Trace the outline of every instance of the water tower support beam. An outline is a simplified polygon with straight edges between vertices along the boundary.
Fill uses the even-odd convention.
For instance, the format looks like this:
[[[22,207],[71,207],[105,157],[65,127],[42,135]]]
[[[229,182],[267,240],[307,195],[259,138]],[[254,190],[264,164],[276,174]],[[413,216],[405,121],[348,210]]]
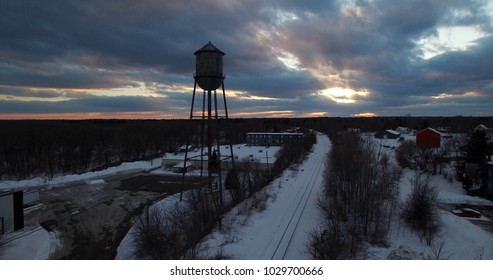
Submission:
[[[183,195],[183,190],[185,179],[185,175],[187,167],[188,151],[190,143],[190,137],[186,137],[185,152],[183,164],[182,181],[180,192],[180,201],[182,201]],[[193,118],[193,112],[194,104],[195,100],[196,90],[197,81],[195,80],[194,84],[192,102],[190,114],[190,120],[194,119]]]
[[[228,139],[230,149],[230,153],[232,166],[234,173],[236,173],[236,169],[234,156],[232,143],[231,138],[231,132],[229,126],[229,119],[227,105],[225,93],[224,80],[223,81],[221,85],[222,85],[223,98],[224,102],[225,114],[225,121],[226,131]]]
[[[193,91],[192,102],[190,113],[190,120],[194,119],[193,118],[193,113],[195,98],[196,90],[197,82],[195,79]]]
[[[202,99],[202,107],[201,126],[200,138],[201,144],[201,148],[200,153],[201,151],[200,160],[200,183],[204,182],[203,181],[203,175],[204,165],[203,167],[204,159],[204,149],[205,129],[205,116],[206,92],[204,89]]]
[[[207,109],[207,137],[208,159],[208,184],[212,189],[212,171],[211,167],[212,159],[212,136],[213,138],[212,129],[212,97],[211,99],[212,91],[208,89],[207,94],[207,104],[208,102]]]
[[[215,114],[215,120],[216,140],[217,159],[218,169],[218,185],[220,198],[220,202],[221,208],[224,204],[223,201],[222,180],[221,158],[220,145],[220,136],[218,112],[217,95],[216,89],[215,91],[214,89],[214,94]]]

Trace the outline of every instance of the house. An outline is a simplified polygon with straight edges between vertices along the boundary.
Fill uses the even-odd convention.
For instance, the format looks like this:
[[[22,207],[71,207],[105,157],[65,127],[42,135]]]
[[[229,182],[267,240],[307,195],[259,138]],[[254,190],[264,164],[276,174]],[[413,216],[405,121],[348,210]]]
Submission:
[[[281,146],[289,142],[302,143],[303,139],[303,133],[279,133],[257,132],[251,132],[246,134],[247,138],[247,145],[252,146]]]
[[[24,228],[23,195],[23,191],[18,191],[14,192],[10,192],[0,193],[0,235],[7,234]]]
[[[481,124],[479,125],[474,128],[474,132],[478,132],[478,131],[486,133],[489,130],[485,125]]]
[[[431,128],[426,128],[416,133],[416,146],[420,147],[421,148],[439,148],[441,144],[441,133]]]
[[[407,127],[398,127],[394,130],[396,131],[402,135],[409,135],[413,132],[412,129],[411,129]]]
[[[378,132],[375,134],[375,138],[382,139],[397,139],[402,135],[398,132],[390,129],[380,132]]]
[[[491,159],[492,156],[485,159],[478,163],[466,162],[461,161],[457,162],[456,172],[458,180],[462,182],[464,188],[467,192],[467,194],[477,196],[485,197],[488,199],[493,200],[493,162]]]

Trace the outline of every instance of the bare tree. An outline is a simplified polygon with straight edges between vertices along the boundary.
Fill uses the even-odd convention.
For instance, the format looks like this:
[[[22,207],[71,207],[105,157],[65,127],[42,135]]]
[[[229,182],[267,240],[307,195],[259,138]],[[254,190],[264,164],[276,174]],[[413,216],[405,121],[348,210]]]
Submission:
[[[396,200],[397,190],[397,183],[400,176],[400,169],[394,167],[382,149],[374,144],[370,139],[362,139],[359,134],[351,133],[342,133],[332,139],[333,144],[325,172],[324,195],[320,200],[319,207],[324,216],[325,225],[317,232],[312,234],[313,239],[309,248],[327,248],[331,252],[322,252],[318,251],[312,256],[316,258],[333,258],[337,259],[358,258],[364,256],[364,243],[385,243],[386,237]]]
[[[418,231],[420,238],[425,239],[428,246],[431,245],[435,235],[440,229],[440,221],[438,213],[438,194],[435,188],[430,183],[430,178],[427,174],[426,176],[420,173],[416,173],[416,176],[411,181],[412,192],[404,203],[402,211],[402,216],[407,223],[414,229]]]
[[[446,260],[450,258],[451,254],[446,251],[445,248],[446,242],[443,240],[439,242],[434,241],[430,244],[430,248],[432,253],[436,260]]]
[[[180,259],[185,250],[182,246],[182,235],[181,230],[176,223],[176,217],[181,211],[177,206],[168,212],[162,211],[156,208],[147,207],[143,214],[137,217],[133,233],[134,247],[134,253],[138,258],[151,259]]]

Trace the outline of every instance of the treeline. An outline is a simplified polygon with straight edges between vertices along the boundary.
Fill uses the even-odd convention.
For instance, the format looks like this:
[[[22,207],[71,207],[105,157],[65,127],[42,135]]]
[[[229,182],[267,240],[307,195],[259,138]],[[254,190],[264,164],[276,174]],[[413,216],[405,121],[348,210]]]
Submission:
[[[200,121],[178,120],[91,120],[71,121],[67,120],[37,121],[0,121],[0,180],[18,180],[38,176],[52,177],[59,173],[79,173],[115,165],[125,161],[141,160],[166,152],[172,151],[185,143],[188,137],[193,141],[197,141],[196,133],[200,131]],[[352,128],[358,128],[362,131],[376,131],[404,126],[415,129],[430,127],[447,127],[456,132],[468,132],[480,123],[493,128],[493,117],[385,117],[363,118],[323,118],[241,119],[231,119],[229,125],[222,121],[221,126],[229,128],[229,134],[233,143],[244,143],[246,132],[281,132],[292,127],[310,128],[331,135]]]
[[[126,161],[145,159],[167,151],[173,150],[184,142],[191,129],[184,121],[136,121],[114,120],[89,120],[87,121],[6,121],[0,122],[0,169],[1,179],[19,180],[35,176],[46,176],[50,178],[59,173],[78,173],[106,167]]]
[[[29,120],[27,121],[0,121],[0,180],[19,180],[39,176],[45,176],[51,179],[55,174],[64,173],[80,173],[109,167],[127,161],[143,160],[157,156],[165,152],[174,151],[188,140],[197,142],[200,122],[185,120],[67,120],[40,121]],[[232,143],[241,143],[245,141],[245,133],[252,131],[269,131],[280,128],[269,120],[256,119],[248,120],[231,120],[229,126]]]
[[[331,136],[336,133],[350,129],[359,129],[363,132],[376,132],[388,129],[394,129],[398,127],[407,127],[418,131],[427,127],[438,128],[448,128],[450,132],[459,133],[466,133],[472,131],[477,125],[482,124],[490,128],[493,128],[493,117],[467,117],[463,116],[447,117],[422,117],[402,116],[400,117],[368,117],[370,118],[358,117],[345,118],[339,117],[328,117],[284,120],[295,126],[299,126],[313,129],[322,132]]]

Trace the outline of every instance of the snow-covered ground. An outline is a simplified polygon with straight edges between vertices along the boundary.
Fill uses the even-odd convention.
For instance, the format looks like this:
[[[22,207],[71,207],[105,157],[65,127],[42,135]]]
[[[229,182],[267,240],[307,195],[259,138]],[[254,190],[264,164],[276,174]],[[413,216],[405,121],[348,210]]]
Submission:
[[[322,173],[317,171],[323,170],[330,143],[326,136],[318,135],[317,142],[312,153],[306,161],[294,170],[288,168],[281,177],[272,182],[266,189],[269,199],[265,210],[248,215],[239,214],[242,204],[231,210],[225,218],[229,224],[228,229],[217,230],[204,239],[202,246],[206,249],[206,255],[213,256],[218,252],[234,259],[309,259],[306,248],[307,234],[320,223],[314,200],[321,189]],[[470,219],[456,216],[445,210],[440,210],[440,215],[443,226],[432,247],[428,246],[398,218],[394,220],[389,235],[389,246],[384,248],[378,247],[369,249],[368,259],[387,259],[390,253],[403,258],[417,258],[432,259],[436,257],[432,252],[442,245],[441,257],[449,259],[493,259],[493,235],[472,223]],[[437,188],[441,203],[463,203],[493,206],[493,202],[477,197],[467,196],[459,182],[450,182],[441,175],[431,176],[431,183]],[[405,169],[399,185],[401,200],[405,200],[410,192],[410,179],[414,177],[414,170]],[[119,249],[119,259],[131,258],[131,237],[127,236]],[[393,159],[393,147],[398,145],[397,140],[385,140],[380,143],[386,150]],[[285,242],[291,243],[289,250],[280,255],[276,250],[286,246]],[[299,215],[303,215],[295,230],[291,220],[298,221]],[[315,186],[308,196],[304,190],[312,184]],[[297,209],[300,201],[304,208],[301,214]],[[288,241],[281,241],[284,235],[290,235]]]
[[[265,190],[270,196],[264,211],[254,213],[250,215],[238,214],[238,209],[234,209],[224,218],[231,223],[227,230],[216,230],[202,242],[210,256],[219,251],[235,259],[259,259],[282,258],[274,254],[276,249],[286,245],[280,241],[282,235],[289,236],[291,246],[283,254],[285,259],[306,259],[310,257],[306,252],[307,233],[320,223],[314,200],[321,187],[322,178],[319,170],[323,170],[330,143],[326,136],[318,135],[316,145],[307,160],[295,169],[288,169]],[[493,259],[493,235],[472,223],[470,219],[456,216],[442,209],[439,214],[443,225],[434,245],[443,245],[442,257],[450,259]],[[370,248],[368,258],[373,259],[386,259],[391,253],[410,258],[433,258],[433,250],[404,224],[396,218],[389,233],[389,247]],[[42,229],[34,228],[32,233],[16,240],[0,258],[7,259],[44,259],[49,258],[50,246],[56,246],[56,236],[49,234]],[[17,182],[0,182],[0,189],[28,188],[40,184],[55,186],[62,183],[81,179],[96,184],[104,182],[101,177],[117,172],[135,169],[147,169],[160,165],[160,160],[154,160],[153,164],[149,161],[124,164],[110,169],[86,174],[61,176],[47,182],[41,178]],[[437,188],[441,202],[493,206],[493,202],[481,198],[468,196],[458,182],[450,182],[441,175],[431,177],[431,182]],[[131,230],[123,240],[118,250],[117,259],[132,259],[131,250]],[[400,182],[400,199],[405,199],[410,191],[409,179],[414,177],[414,171],[405,169]],[[155,206],[165,208],[178,202],[177,196],[170,196]],[[301,217],[295,229],[291,220],[297,221]],[[265,154],[265,149],[261,152],[257,151],[257,154]],[[393,150],[389,149],[389,156]]]
[[[253,213],[249,217],[244,214],[237,215],[239,206],[232,210],[226,218],[231,224],[231,229],[225,231],[217,230],[207,237],[203,245],[208,249],[209,255],[213,256],[220,251],[225,255],[235,259],[248,259],[252,260],[265,259],[311,259],[306,249],[306,242],[311,229],[317,228],[319,222],[316,201],[318,194],[322,189],[324,163],[330,146],[330,142],[327,136],[319,134],[315,145],[309,158],[294,170],[289,169],[284,172],[281,177],[273,181],[266,189],[270,197],[265,211]]]
[[[0,251],[0,260],[17,260],[24,259],[28,260],[49,259],[51,253],[55,252],[60,243],[56,232],[49,232],[38,225],[27,227],[19,231],[3,236],[8,242]],[[149,170],[161,165],[161,158],[150,161],[141,161],[124,163],[118,166],[112,167],[104,170],[79,174],[62,175],[54,177],[51,181],[41,177],[19,181],[0,181],[0,191],[19,190],[42,188],[50,188],[64,185],[76,181],[85,181],[86,183],[95,187],[99,187],[106,182],[101,177],[112,175],[121,172]],[[26,208],[24,212],[31,211],[31,208]]]
[[[100,171],[88,172],[80,174],[73,174],[56,176],[50,180],[46,177],[36,177],[36,178],[18,181],[0,181],[0,191],[6,190],[27,189],[41,187],[52,187],[76,181],[86,181],[90,184],[99,184],[101,181],[95,178],[111,175],[119,172],[123,172],[133,170],[147,170],[160,165],[161,163],[161,158],[148,161],[126,162],[118,166],[108,168]]]
[[[152,160],[146,161],[127,162],[120,165],[99,171],[77,174],[59,175],[50,180],[45,177],[37,177],[32,179],[17,181],[0,181],[0,191],[21,190],[43,188],[55,188],[59,186],[64,186],[69,183],[77,181],[84,181],[89,185],[96,187],[100,187],[105,184],[104,177],[114,175],[121,172],[140,171],[148,171],[153,174],[170,174],[177,175],[171,170],[160,169],[163,159],[172,159],[183,160],[185,153],[167,153],[162,157],[156,158]],[[5,235],[4,238],[8,241],[7,246],[0,251],[0,260],[5,259],[49,259],[51,253],[55,252],[59,242],[56,232],[49,232],[39,226],[34,227],[27,227],[20,231]],[[233,146],[235,158],[239,160],[248,159],[260,162],[274,162],[276,153],[281,148],[276,146],[266,147],[258,147],[242,144]],[[229,146],[221,146],[222,153],[229,155]],[[172,201],[175,197],[169,197],[163,204]],[[189,154],[189,156],[196,156],[198,151]]]
[[[235,160],[244,160],[246,159],[255,160],[261,163],[274,163],[276,154],[281,148],[281,146],[271,146],[267,147],[261,146],[252,146],[245,144],[237,144],[232,146],[233,153]],[[177,153],[166,153],[163,157],[164,160],[184,160],[184,152],[179,152]],[[194,148],[193,151],[189,151],[187,154],[187,159],[200,159],[200,148]],[[220,150],[222,157],[230,157],[231,153],[229,145],[221,145]],[[206,158],[207,151],[205,148],[204,153],[204,158]]]

